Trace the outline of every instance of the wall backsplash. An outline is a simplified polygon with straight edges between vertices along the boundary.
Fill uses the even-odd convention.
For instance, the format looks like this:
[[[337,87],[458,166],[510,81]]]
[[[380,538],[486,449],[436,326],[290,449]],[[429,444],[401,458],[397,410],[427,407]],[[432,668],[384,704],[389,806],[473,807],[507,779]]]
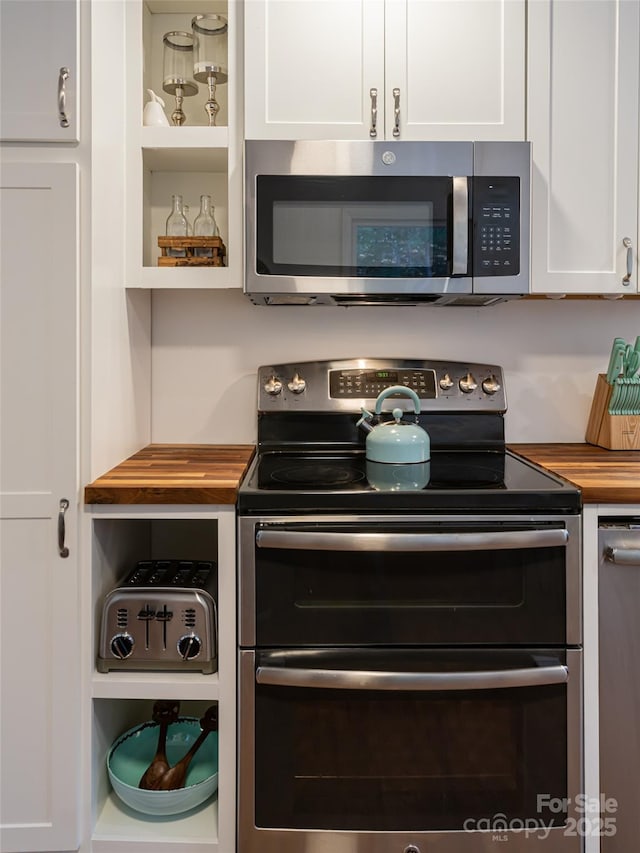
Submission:
[[[616,335],[632,343],[640,332],[640,300],[543,300],[510,302],[487,308],[269,308],[253,306],[240,291],[200,292],[155,291],[152,304],[152,438],[153,442],[216,443],[251,443],[255,440],[256,372],[257,365],[298,360],[384,356],[485,361],[503,366],[507,393],[506,435],[509,442],[583,441],[597,373],[606,371],[611,343]]]

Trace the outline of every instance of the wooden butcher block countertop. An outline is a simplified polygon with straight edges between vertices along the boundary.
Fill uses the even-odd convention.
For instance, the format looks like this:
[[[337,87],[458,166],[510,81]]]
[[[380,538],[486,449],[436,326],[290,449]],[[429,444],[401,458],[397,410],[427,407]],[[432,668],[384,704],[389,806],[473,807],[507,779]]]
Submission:
[[[581,489],[583,503],[601,503],[640,504],[640,451],[628,450],[609,450],[585,443],[560,443],[556,444],[510,444],[508,449],[570,481]]]
[[[255,453],[254,445],[232,445],[150,444],[94,481],[85,488],[85,503],[92,504],[235,504],[239,486]]]
[[[90,504],[236,504],[237,492],[255,452],[253,445],[186,445],[152,444],[144,448],[96,480],[85,488],[85,503]],[[528,444],[509,444],[511,451],[570,481],[581,489],[583,503],[601,503],[640,504],[640,451],[612,451],[584,443]]]

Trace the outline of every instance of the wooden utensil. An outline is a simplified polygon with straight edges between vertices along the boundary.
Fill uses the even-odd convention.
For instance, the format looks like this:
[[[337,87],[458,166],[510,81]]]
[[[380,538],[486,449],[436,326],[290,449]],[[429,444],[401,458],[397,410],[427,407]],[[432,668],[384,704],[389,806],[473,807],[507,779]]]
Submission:
[[[169,700],[159,700],[154,703],[152,715],[153,720],[159,724],[159,732],[157,750],[152,761],[140,780],[138,787],[142,789],[156,789],[159,781],[170,768],[166,755],[166,739],[168,726],[178,719],[180,705],[179,701]]]
[[[181,760],[163,774],[155,787],[156,790],[172,790],[184,787],[188,768],[191,761],[197,751],[210,733],[217,730],[218,726],[218,713],[217,704],[208,708],[200,722],[202,731],[190,749]]]

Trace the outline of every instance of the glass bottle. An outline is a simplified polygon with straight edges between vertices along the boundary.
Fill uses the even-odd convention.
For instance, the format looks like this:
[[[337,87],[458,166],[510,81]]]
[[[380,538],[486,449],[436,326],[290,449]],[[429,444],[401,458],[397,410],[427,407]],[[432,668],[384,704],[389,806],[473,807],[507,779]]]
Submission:
[[[210,195],[201,195],[200,200],[200,211],[193,224],[193,232],[194,236],[220,236],[214,214],[214,208],[211,203],[211,199]],[[212,248],[195,248],[194,255],[201,257],[213,257],[213,252]]]
[[[188,229],[187,220],[184,214],[182,195],[172,195],[172,210],[166,222],[166,236],[177,237],[184,237],[188,236]],[[186,257],[186,249],[169,248],[167,253],[173,257]]]
[[[183,212],[185,217],[187,221],[187,236],[192,236],[193,231],[190,220],[190,209],[189,205],[185,204],[183,206]]]

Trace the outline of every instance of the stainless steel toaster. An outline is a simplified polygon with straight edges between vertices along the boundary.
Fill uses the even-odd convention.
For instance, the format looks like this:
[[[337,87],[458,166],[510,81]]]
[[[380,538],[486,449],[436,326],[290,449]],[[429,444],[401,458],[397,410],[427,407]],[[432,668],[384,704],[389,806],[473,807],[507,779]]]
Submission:
[[[122,584],[110,592],[104,599],[97,667],[100,672],[115,670],[163,670],[213,672],[217,671],[217,568],[215,563],[207,561],[149,560],[138,562]]]

